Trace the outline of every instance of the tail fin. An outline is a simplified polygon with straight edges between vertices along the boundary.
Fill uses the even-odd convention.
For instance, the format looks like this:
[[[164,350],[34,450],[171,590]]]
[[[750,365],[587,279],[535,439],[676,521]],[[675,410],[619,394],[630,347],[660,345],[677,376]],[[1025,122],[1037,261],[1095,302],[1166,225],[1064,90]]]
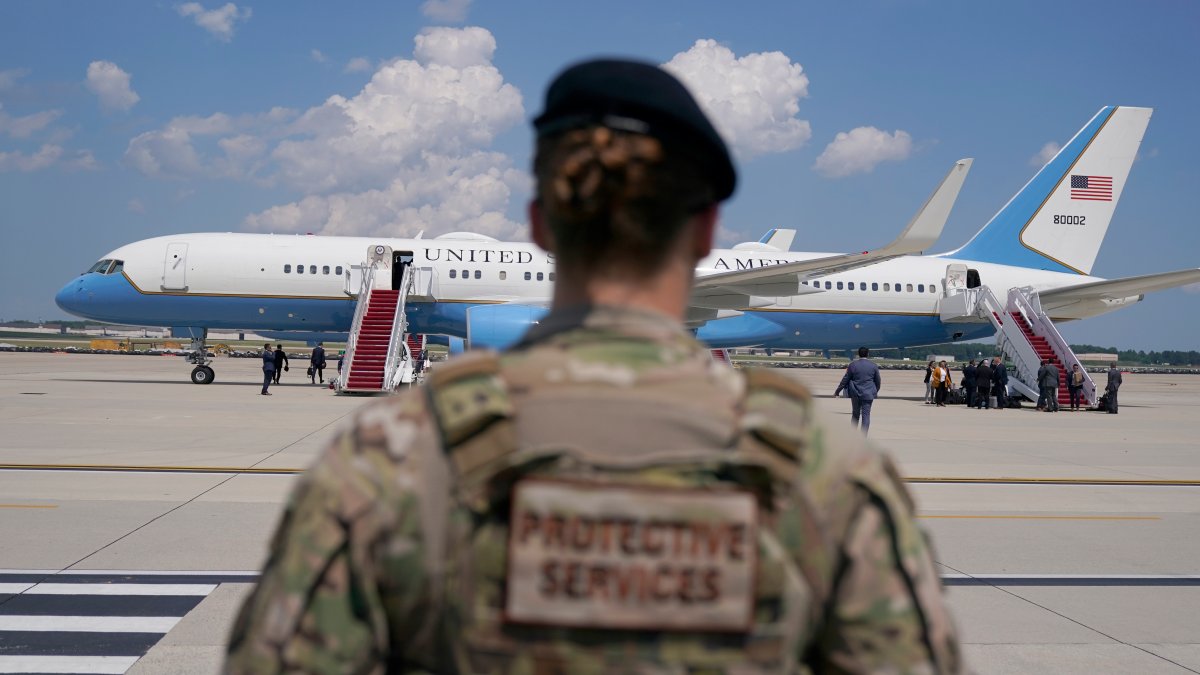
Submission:
[[[948,257],[1057,271],[1089,274],[1104,238],[1152,112],[1150,108],[1110,107],[1103,108],[962,248],[944,255]]]

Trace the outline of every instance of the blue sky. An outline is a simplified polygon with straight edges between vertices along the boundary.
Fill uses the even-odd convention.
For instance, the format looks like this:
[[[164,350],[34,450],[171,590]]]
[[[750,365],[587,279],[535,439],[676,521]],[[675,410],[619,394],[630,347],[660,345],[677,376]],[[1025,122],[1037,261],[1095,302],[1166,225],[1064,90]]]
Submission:
[[[1200,6],[1190,3],[1068,2],[906,2],[814,3],[461,1],[428,2],[88,3],[40,0],[0,2],[0,223],[5,253],[0,318],[60,319],[51,297],[68,280],[111,249],[139,238],[188,231],[256,231],[407,235],[466,229],[507,237],[523,237],[522,211],[528,195],[529,119],[538,112],[544,87],[562,66],[585,57],[616,53],[671,64],[729,111],[719,122],[738,153],[742,183],[723,213],[723,243],[756,239],[771,226],[796,228],[796,250],[843,251],[876,247],[892,239],[956,158],[977,159],[937,249],[950,250],[968,239],[1036,171],[1035,158],[1048,143],[1065,143],[1103,104],[1153,106],[1155,114],[1093,272],[1112,277],[1200,266],[1200,235],[1190,198],[1200,185],[1200,134],[1197,129]],[[1062,327],[1068,340],[1137,348],[1200,349],[1200,291],[1158,292],[1130,309]],[[839,133],[860,129],[852,142],[828,149]]]

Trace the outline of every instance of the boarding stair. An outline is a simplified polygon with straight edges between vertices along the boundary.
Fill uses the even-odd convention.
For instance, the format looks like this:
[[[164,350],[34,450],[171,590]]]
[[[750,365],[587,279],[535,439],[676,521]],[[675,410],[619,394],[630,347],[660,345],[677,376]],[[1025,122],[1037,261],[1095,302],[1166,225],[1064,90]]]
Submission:
[[[392,392],[401,384],[412,382],[413,367],[408,345],[405,306],[412,285],[413,271],[410,265],[406,267],[399,290],[375,287],[379,264],[374,263],[364,266],[362,282],[345,356],[346,367],[337,382],[336,390],[340,393],[379,394]]]
[[[710,349],[711,356],[714,361],[730,365],[732,364],[729,354],[729,350],[725,349]]]
[[[942,321],[949,323],[991,322],[996,331],[997,347],[1013,365],[1008,387],[1035,402],[1040,396],[1037,377],[1043,358],[1058,366],[1060,383],[1058,394],[1059,405],[1069,404],[1069,393],[1066,386],[1066,378],[1073,364],[1079,364],[1084,374],[1083,397],[1089,406],[1097,404],[1095,384],[1050,319],[1042,310],[1037,292],[1028,287],[1009,289],[1006,303],[1001,303],[988,286],[959,289],[941,301],[940,310]]]

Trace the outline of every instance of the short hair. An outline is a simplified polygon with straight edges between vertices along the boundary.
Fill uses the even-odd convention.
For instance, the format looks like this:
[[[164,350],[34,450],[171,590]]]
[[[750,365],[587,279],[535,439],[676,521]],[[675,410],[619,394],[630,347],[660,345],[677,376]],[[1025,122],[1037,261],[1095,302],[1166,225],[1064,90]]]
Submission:
[[[266,343],[265,346],[266,348],[270,348],[272,346],[271,343]]]
[[[869,350],[866,346],[858,348],[858,356],[865,359],[869,354]]]

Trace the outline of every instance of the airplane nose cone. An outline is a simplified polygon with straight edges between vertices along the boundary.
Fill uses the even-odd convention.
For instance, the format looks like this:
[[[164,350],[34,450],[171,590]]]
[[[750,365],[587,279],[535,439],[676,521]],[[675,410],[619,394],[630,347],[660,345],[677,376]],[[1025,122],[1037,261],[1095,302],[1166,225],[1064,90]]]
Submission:
[[[79,314],[88,296],[83,279],[77,279],[71,281],[58,292],[55,297],[55,302],[58,307],[67,312],[74,314]]]

